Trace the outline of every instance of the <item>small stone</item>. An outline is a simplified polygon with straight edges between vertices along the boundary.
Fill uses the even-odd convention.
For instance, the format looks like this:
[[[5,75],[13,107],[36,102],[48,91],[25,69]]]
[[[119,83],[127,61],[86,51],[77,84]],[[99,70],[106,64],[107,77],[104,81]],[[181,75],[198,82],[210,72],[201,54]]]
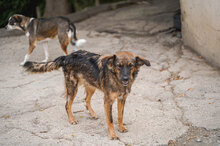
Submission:
[[[201,138],[197,138],[196,141],[197,142],[202,142]]]
[[[186,123],[186,126],[190,127],[192,125],[190,123]]]
[[[176,146],[176,144],[173,140],[169,140],[168,142],[168,146]]]

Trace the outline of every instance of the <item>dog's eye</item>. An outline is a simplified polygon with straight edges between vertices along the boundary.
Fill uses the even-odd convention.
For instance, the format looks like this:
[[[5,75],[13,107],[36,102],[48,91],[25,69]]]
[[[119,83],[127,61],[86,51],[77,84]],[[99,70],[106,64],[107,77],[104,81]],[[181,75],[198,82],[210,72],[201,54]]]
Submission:
[[[131,68],[134,66],[131,62],[128,66]]]
[[[119,69],[123,67],[122,64],[117,64],[117,66]]]
[[[14,25],[14,22],[10,21],[9,23],[10,25]]]

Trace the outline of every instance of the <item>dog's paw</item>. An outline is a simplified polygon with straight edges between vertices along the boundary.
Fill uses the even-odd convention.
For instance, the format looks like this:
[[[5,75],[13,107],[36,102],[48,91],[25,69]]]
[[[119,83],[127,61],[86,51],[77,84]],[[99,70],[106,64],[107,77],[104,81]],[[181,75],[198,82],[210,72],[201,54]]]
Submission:
[[[78,121],[76,120],[72,120],[68,122],[73,125],[79,124],[78,123]]]
[[[22,66],[26,63],[24,62],[22,62],[21,61],[20,66]]]
[[[94,120],[100,119],[97,117],[89,117],[89,119]]]
[[[49,59],[45,59],[40,62],[47,62],[48,60]]]
[[[94,112],[92,115],[91,113],[91,118],[97,120],[98,118],[98,117]]]
[[[124,133],[128,132],[127,128],[126,128],[123,126],[119,126],[118,129],[119,132]]]
[[[96,120],[99,119],[98,116],[92,116],[92,119]]]
[[[113,135],[111,135],[110,138],[112,140],[119,140],[119,137],[115,134]]]

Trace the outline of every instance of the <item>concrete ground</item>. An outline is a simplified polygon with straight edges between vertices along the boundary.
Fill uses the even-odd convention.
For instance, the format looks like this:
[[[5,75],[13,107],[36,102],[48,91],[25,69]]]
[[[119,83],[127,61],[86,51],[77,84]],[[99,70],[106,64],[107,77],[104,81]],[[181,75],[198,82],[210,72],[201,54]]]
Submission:
[[[80,89],[74,102],[72,108],[73,113],[79,122],[77,125],[69,125],[65,109],[64,86],[63,74],[61,70],[43,74],[27,74],[19,64],[23,61],[24,56],[27,52],[28,44],[28,40],[26,36],[7,37],[0,38],[0,139],[0,145],[103,145],[205,145],[216,146],[220,144],[220,71],[207,64],[205,60],[188,49],[182,44],[182,40],[173,33],[169,33],[169,28],[173,26],[172,19],[173,14],[178,8],[178,4],[176,0],[156,0],[151,1],[140,2],[139,4],[103,13],[76,24],[81,38],[85,38],[88,42],[78,49],[82,49],[93,52],[103,54],[111,54],[121,50],[126,50],[142,56],[151,62],[151,67],[142,67],[129,95],[125,106],[124,121],[128,129],[128,133],[121,133],[117,131],[117,108],[115,103],[113,109],[113,116],[116,132],[121,140],[109,140],[105,118],[103,102],[103,93],[96,91],[92,100],[92,105],[99,118],[96,120],[91,119],[85,108],[84,98],[85,96],[83,88]],[[61,50],[57,39],[49,42],[49,47],[50,61],[63,54]],[[44,59],[42,44],[39,44],[29,60],[40,61]],[[69,46],[69,53],[77,49],[72,46]]]

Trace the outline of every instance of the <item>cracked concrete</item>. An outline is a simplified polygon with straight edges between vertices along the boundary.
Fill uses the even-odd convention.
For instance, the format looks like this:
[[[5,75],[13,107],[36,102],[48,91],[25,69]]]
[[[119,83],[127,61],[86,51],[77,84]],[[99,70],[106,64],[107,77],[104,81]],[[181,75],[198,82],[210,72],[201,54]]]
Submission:
[[[88,42],[80,48],[97,53],[104,54],[111,54],[121,50],[127,50],[150,60],[152,65],[150,68],[142,67],[137,79],[133,85],[131,93],[128,98],[125,108],[124,121],[128,129],[128,133],[119,133],[117,130],[117,108],[115,103],[113,107],[113,116],[116,132],[120,139],[115,141],[109,140],[105,120],[103,101],[103,93],[96,91],[92,100],[92,105],[99,118],[96,120],[91,119],[85,108],[84,98],[85,96],[83,88],[80,88],[72,107],[72,111],[79,123],[76,125],[69,125],[65,109],[64,86],[63,74],[61,70],[43,74],[28,74],[19,65],[27,51],[28,43],[26,36],[10,37],[0,38],[0,68],[1,66],[0,78],[0,145],[169,145],[219,145],[220,119],[220,72],[206,63],[204,59],[188,49],[184,47],[180,38],[173,36],[173,34],[161,30],[167,30],[172,27],[172,16],[174,11],[178,8],[178,4],[176,0],[170,0],[167,3],[162,0],[154,0],[149,3],[143,3],[103,13],[77,24],[77,28],[79,28],[80,38],[85,38]],[[49,42],[50,61],[63,54],[59,46],[58,40],[53,40]],[[31,60],[38,61],[42,60],[44,56],[42,45],[40,43],[31,56]],[[69,53],[77,48],[69,46]]]

